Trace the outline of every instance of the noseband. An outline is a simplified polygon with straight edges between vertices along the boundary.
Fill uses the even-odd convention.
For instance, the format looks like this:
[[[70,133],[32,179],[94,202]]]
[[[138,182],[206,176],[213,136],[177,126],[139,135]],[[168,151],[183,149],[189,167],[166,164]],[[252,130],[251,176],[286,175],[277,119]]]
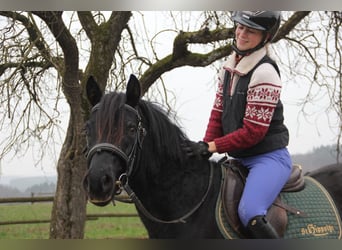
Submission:
[[[101,153],[102,151],[106,151],[111,153],[117,156],[122,159],[125,163],[126,167],[128,165],[129,159],[127,156],[121,149],[114,145],[109,143],[100,143],[98,144],[97,144],[90,149],[87,155],[87,159],[88,165],[89,166],[93,156],[97,153]]]

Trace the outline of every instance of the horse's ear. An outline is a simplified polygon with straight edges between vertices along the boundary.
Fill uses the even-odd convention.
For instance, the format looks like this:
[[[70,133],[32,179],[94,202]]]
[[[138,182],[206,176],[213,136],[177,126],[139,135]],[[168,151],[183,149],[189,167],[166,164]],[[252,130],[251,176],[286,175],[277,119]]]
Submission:
[[[129,106],[135,107],[137,106],[140,99],[141,91],[140,83],[138,79],[132,74],[131,73],[130,78],[127,84],[126,93],[126,104],[131,105]]]
[[[91,105],[94,106],[98,103],[99,103],[102,97],[102,92],[99,87],[96,81],[93,76],[90,76],[88,79],[86,86],[87,97]]]

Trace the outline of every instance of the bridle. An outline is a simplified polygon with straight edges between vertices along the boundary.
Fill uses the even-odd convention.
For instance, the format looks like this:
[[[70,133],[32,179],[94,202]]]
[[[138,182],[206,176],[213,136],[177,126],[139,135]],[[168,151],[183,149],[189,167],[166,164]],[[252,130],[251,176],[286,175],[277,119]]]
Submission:
[[[109,143],[99,143],[95,145],[86,153],[86,158],[89,167],[93,156],[97,153],[104,151],[110,152],[114,155],[118,156],[124,163],[126,167],[126,173],[127,177],[131,176],[134,169],[134,164],[137,153],[141,149],[143,140],[146,134],[146,130],[142,125],[142,120],[140,115],[137,110],[130,106],[125,103],[124,108],[128,109],[136,114],[138,126],[137,124],[137,131],[134,143],[130,152],[128,155],[124,152],[117,146],[113,144]],[[92,112],[99,109],[99,103],[93,107]]]
[[[207,189],[201,200],[188,212],[184,215],[179,218],[171,220],[163,220],[156,217],[151,214],[144,206],[133,190],[131,188],[129,185],[129,178],[136,172],[137,168],[134,168],[135,164],[135,160],[141,149],[143,140],[146,134],[146,130],[142,125],[142,120],[138,110],[126,104],[125,103],[125,107],[136,114],[138,124],[137,129],[136,138],[130,153],[128,155],[115,145],[110,143],[101,143],[97,144],[90,149],[86,154],[87,162],[89,167],[93,156],[97,153],[101,153],[102,151],[106,151],[111,153],[117,156],[125,163],[126,167],[126,172],[120,175],[118,179],[115,184],[118,188],[118,192],[116,194],[120,194],[124,189],[129,197],[129,198],[139,209],[146,217],[155,222],[171,224],[174,223],[186,223],[186,219],[196,212],[199,207],[203,204],[209,192],[212,185],[213,177],[214,173],[213,168],[214,168],[213,163],[210,163],[210,172],[208,184]],[[99,108],[99,103],[92,108],[95,110]],[[87,176],[90,170],[88,169]],[[113,199],[116,199],[114,194]]]

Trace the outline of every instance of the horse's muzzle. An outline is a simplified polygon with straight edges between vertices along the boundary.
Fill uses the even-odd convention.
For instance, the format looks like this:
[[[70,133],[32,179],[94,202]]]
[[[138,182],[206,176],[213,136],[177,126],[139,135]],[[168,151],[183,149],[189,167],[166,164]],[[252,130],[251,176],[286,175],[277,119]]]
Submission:
[[[87,170],[83,179],[83,187],[86,193],[87,197],[88,200],[95,205],[100,206],[105,206],[113,200],[115,195],[116,194],[121,191],[121,189],[118,184],[118,181],[115,181],[112,177],[107,175],[103,175],[101,178],[97,179],[96,183],[91,183],[90,181],[89,170]]]

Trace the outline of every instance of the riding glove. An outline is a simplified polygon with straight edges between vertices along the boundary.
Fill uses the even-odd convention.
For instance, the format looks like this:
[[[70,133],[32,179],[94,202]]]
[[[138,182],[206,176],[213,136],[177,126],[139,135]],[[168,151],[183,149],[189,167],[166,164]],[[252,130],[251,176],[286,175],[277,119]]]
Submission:
[[[196,142],[190,141],[185,141],[185,144],[184,142],[183,147],[188,157],[191,157],[198,156],[205,159],[209,159],[212,155],[212,153],[208,151],[209,146],[208,143],[207,143],[203,141]]]

